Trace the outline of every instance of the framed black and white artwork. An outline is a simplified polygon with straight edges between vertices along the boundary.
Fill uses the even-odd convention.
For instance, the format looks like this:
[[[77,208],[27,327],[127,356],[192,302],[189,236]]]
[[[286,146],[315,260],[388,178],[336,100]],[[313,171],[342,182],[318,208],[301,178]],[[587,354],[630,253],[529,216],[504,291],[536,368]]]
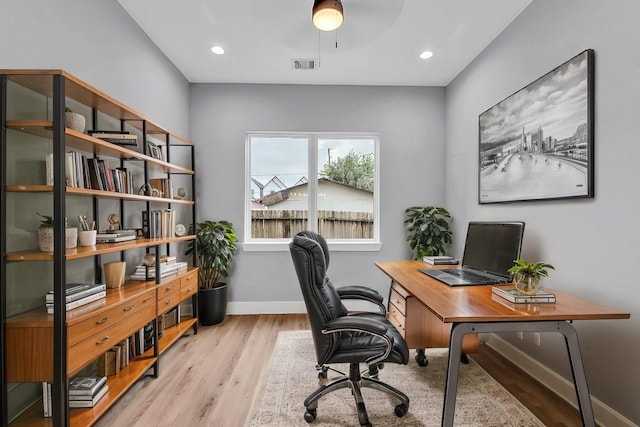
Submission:
[[[586,198],[594,196],[594,51],[589,48],[482,113],[479,117],[479,204],[565,198]]]

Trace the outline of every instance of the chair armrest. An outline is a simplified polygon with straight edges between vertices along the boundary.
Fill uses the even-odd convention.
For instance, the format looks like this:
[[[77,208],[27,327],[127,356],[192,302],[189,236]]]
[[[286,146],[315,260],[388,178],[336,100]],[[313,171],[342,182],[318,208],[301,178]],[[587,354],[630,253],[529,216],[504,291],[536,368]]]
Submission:
[[[331,320],[326,323],[325,328],[321,331],[325,334],[343,331],[357,331],[379,336],[384,336],[387,331],[387,325],[374,319],[349,316],[343,316]]]
[[[363,286],[354,285],[352,286],[346,286],[335,289],[341,299],[350,299],[365,300],[377,305],[379,307],[381,316],[386,314],[386,308],[383,303],[383,298],[376,290]]]
[[[391,352],[394,344],[393,338],[387,334],[387,324],[370,318],[364,318],[349,316],[345,316],[333,319],[325,323],[325,327],[322,331],[323,334],[337,333],[342,332],[354,331],[366,333],[376,336],[382,339],[386,342],[386,349],[381,353],[371,357],[364,362],[369,365],[376,364],[381,361],[385,360]]]

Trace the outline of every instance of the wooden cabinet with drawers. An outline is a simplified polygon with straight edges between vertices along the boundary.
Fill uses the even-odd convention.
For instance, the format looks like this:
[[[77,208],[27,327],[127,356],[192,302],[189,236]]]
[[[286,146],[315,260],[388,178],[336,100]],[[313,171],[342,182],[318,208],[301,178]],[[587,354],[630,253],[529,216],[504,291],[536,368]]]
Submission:
[[[412,295],[398,283],[394,281],[391,286],[387,314],[388,319],[399,331],[405,339],[409,347],[413,349],[438,348],[448,348],[451,326],[442,322]],[[464,336],[462,353],[474,353],[478,351],[478,342],[477,333]]]

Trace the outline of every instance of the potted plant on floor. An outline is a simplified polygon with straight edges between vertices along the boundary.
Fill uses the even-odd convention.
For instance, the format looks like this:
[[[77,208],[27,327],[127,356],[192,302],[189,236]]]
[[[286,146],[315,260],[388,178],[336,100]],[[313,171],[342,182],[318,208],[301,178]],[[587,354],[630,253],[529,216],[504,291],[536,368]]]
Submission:
[[[551,264],[540,262],[535,262],[529,263],[522,259],[514,260],[514,266],[507,270],[512,274],[516,289],[523,295],[535,295],[540,285],[540,280],[544,277],[548,277],[548,269],[555,269]]]
[[[445,255],[445,245],[450,244],[452,241],[450,226],[451,215],[445,208],[430,206],[424,207],[411,207],[404,210],[407,218],[404,222],[407,233],[407,240],[413,253],[413,259],[420,260],[425,256]]]
[[[202,325],[214,325],[222,322],[225,316],[228,298],[228,283],[221,281],[227,277],[237,248],[236,243],[238,241],[233,224],[227,221],[207,221],[196,224],[195,232],[196,238],[188,243],[185,255],[192,255],[196,250],[197,258],[199,284],[198,299],[199,319]]]

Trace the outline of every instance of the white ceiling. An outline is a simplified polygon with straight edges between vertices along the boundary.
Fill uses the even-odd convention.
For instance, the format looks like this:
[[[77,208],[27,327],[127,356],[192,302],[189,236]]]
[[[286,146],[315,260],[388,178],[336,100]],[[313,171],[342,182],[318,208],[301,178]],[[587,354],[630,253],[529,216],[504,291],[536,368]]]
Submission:
[[[312,0],[117,0],[150,38],[191,83],[267,83],[292,84],[377,85],[445,86],[473,60],[484,48],[530,4],[532,0],[342,0],[344,11],[344,24],[335,32],[319,32],[311,23]],[[313,70],[294,70],[291,59],[319,59],[320,67]],[[214,45],[221,45],[225,50],[225,55],[214,55],[209,49]],[[417,57],[424,50],[434,51],[434,56],[426,61]]]

